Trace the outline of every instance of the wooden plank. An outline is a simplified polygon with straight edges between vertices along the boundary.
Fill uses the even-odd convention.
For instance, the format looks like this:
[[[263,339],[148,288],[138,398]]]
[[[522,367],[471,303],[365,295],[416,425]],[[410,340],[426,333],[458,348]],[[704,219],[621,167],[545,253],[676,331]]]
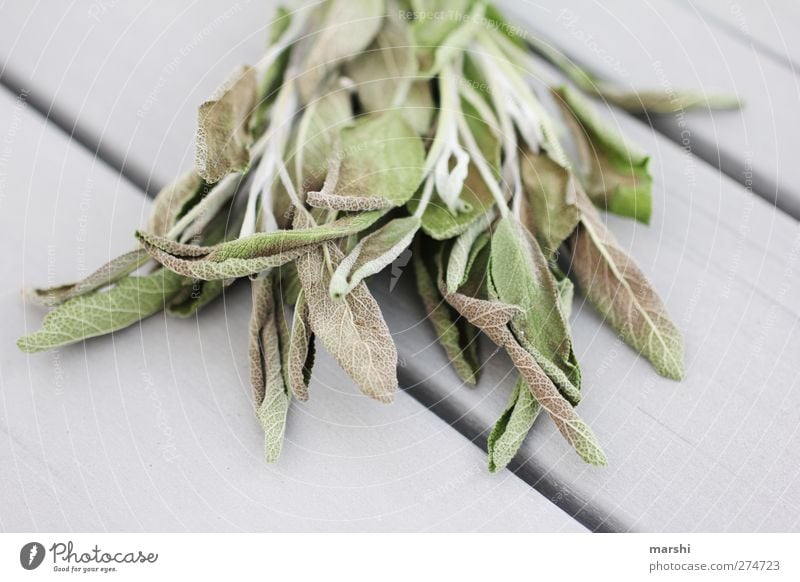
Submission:
[[[700,89],[733,93],[741,97],[747,105],[739,112],[693,112],[654,117],[653,125],[673,140],[690,148],[694,153],[796,218],[800,217],[800,166],[795,163],[795,153],[800,147],[800,111],[796,106],[800,92],[800,79],[782,64],[766,57],[738,36],[712,26],[676,2],[630,2],[623,0],[538,0],[534,6],[509,2],[504,4],[515,22],[526,23],[532,33],[547,39],[575,61],[628,88]]]
[[[272,0],[253,2],[241,0],[225,6],[207,0],[189,3],[139,2],[99,2],[95,0],[74,0],[70,2],[37,2],[6,11],[0,25],[0,57],[3,61],[3,78],[20,88],[27,88],[35,101],[71,128],[74,123],[91,143],[118,166],[122,164],[135,181],[153,192],[194,161],[193,136],[197,108],[238,64],[252,62],[262,54],[275,4]]]
[[[800,4],[792,0],[749,0],[745,2],[739,2],[735,0],[679,0],[691,10],[695,10],[714,27],[719,27],[743,38],[761,53],[781,62],[796,73],[800,67],[800,41],[795,32],[795,27],[800,21]]]
[[[618,114],[612,121],[653,154],[656,183],[653,222],[650,227],[611,217],[608,222],[624,248],[634,256],[665,299],[672,316],[686,336],[688,374],[681,384],[658,377],[648,363],[617,339],[589,305],[577,298],[572,323],[586,393],[578,411],[594,428],[610,459],[606,470],[588,467],[572,452],[549,421],[540,418],[518,457],[517,473],[592,529],[619,531],[796,531],[800,525],[800,392],[795,363],[800,349],[800,311],[793,299],[800,289],[800,228],[798,224],[633,119]],[[505,406],[516,376],[505,357],[492,357],[477,388],[464,387],[447,364],[417,301],[400,301],[403,286],[414,286],[408,273],[389,297],[387,280],[374,285],[408,367],[402,369],[402,380],[417,397],[482,445],[488,431]],[[483,354],[492,355],[493,346],[485,346]]]
[[[319,356],[310,403],[292,407],[284,453],[278,465],[265,465],[261,453],[264,439],[252,412],[246,353],[249,294],[246,286],[236,286],[197,319],[177,320],[156,316],[116,335],[42,354],[24,355],[12,345],[15,338],[39,325],[43,310],[24,303],[19,292],[21,286],[53,284],[83,274],[131,246],[133,228],[144,221],[148,199],[4,91],[0,95],[0,227],[3,236],[2,261],[8,281],[0,298],[4,319],[0,367],[0,531],[143,531],[426,530],[579,531],[583,528],[513,474],[489,476],[482,451],[408,395],[400,392],[393,406],[383,406],[360,395],[329,356]]]

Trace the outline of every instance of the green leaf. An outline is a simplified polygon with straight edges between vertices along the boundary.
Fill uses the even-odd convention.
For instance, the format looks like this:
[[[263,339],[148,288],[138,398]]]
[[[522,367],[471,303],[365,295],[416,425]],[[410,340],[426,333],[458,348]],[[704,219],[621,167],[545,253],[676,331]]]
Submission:
[[[265,459],[271,463],[277,461],[281,452],[290,400],[290,395],[284,383],[283,364],[284,354],[288,348],[288,340],[282,306],[279,296],[275,294],[274,275],[270,275],[252,281],[252,310],[249,328],[250,334],[249,350],[250,364],[250,377],[257,417],[261,424],[265,434]]]
[[[342,130],[353,125],[353,114],[350,96],[348,90],[337,85],[327,87],[319,98],[308,105],[295,133],[293,143],[288,150],[293,153],[286,166],[301,166],[302,179],[297,188],[303,193],[321,188],[329,170],[329,162],[334,153],[334,147]]]
[[[448,260],[446,272],[446,287],[449,293],[456,292],[464,284],[477,254],[490,239],[484,235],[494,218],[494,212],[486,214],[474,223],[463,233],[456,238],[451,249]]]
[[[412,25],[413,33],[417,43],[423,47],[438,47],[451,33],[455,32],[464,21],[474,3],[474,0],[412,0],[411,4],[417,20]]]
[[[77,282],[48,288],[39,288],[31,290],[27,295],[36,304],[48,306],[55,306],[75,297],[81,296],[112,284],[133,272],[146,263],[149,257],[143,249],[138,248],[112,260],[87,277]]]
[[[313,247],[297,259],[297,268],[309,311],[308,322],[310,327],[328,351],[355,382],[363,393],[381,402],[390,402],[397,387],[396,369],[397,363],[397,352],[387,325],[384,321],[377,303],[362,281],[342,299],[331,299],[329,292],[331,274],[325,259],[324,247],[334,267],[341,261],[342,255],[337,245],[327,242]],[[307,218],[299,213],[295,219],[297,224],[305,226]]]
[[[183,289],[167,307],[166,310],[169,315],[183,318],[187,318],[193,316],[200,310],[222,294],[226,286],[225,281],[221,280],[208,281],[196,280],[185,286]]]
[[[167,268],[177,273],[197,279],[209,280],[235,278],[254,274],[289,262],[308,251],[310,247],[323,241],[333,240],[363,231],[371,226],[382,216],[383,212],[367,212],[345,217],[330,223],[307,229],[280,230],[268,233],[259,233],[239,239],[207,247],[178,243],[172,240],[139,231],[135,233],[149,254]]]
[[[148,228],[150,232],[159,235],[166,235],[190,206],[198,200],[204,189],[204,181],[195,170],[190,170],[159,191],[155,198],[151,212]]]
[[[562,309],[557,284],[538,245],[524,227],[511,216],[498,221],[492,236],[491,245],[490,276],[492,296],[501,302],[517,306],[520,310],[511,323],[516,339],[533,354],[542,368],[570,402],[576,405],[579,400],[580,372],[574,352],[568,323]]]
[[[343,157],[335,154],[329,165],[325,183],[321,192],[309,192],[307,199],[308,204],[316,207],[352,211],[386,209],[404,205],[414,194],[422,180],[425,153],[422,140],[398,112],[389,112],[381,114],[370,114],[361,119],[355,127],[342,131],[341,142]]]
[[[592,91],[610,102],[628,111],[639,113],[645,112],[659,114],[677,113],[682,111],[711,109],[712,110],[734,110],[742,107],[742,102],[736,95],[706,93],[702,91],[684,90],[675,91],[657,90],[624,91],[614,87],[604,86],[598,91]]]
[[[436,284],[437,276],[435,262],[425,256],[431,253],[420,244],[416,246],[413,257],[417,288],[428,318],[435,330],[439,341],[455,371],[464,382],[471,385],[476,384],[480,367],[477,350],[477,329],[471,325],[462,317],[445,301]]]
[[[489,301],[457,293],[445,294],[445,299],[472,324],[479,328],[498,346],[504,348],[527,384],[535,399],[548,414],[566,440],[587,463],[599,466],[607,466],[607,460],[593,432],[577,414],[571,403],[565,399],[531,353],[519,343],[509,328],[509,324],[520,311],[517,307],[495,301]],[[444,283],[440,280],[440,290],[444,292]]]
[[[331,278],[330,293],[333,298],[340,298],[348,293],[363,280],[381,271],[395,260],[409,246],[421,223],[420,219],[416,215],[394,219],[369,234],[361,240],[339,264]]]
[[[385,21],[386,6],[384,0],[328,0],[319,30],[313,38],[311,45],[306,50],[306,57],[301,69],[302,73],[296,80],[303,102],[307,104],[329,74],[342,63],[359,55],[373,40]]]
[[[276,97],[285,72],[292,49],[290,44],[276,59],[265,72],[259,84],[258,95],[258,103],[250,119],[250,133],[255,136],[260,136],[267,127],[270,108]],[[276,9],[276,14],[270,25],[269,34],[269,46],[275,45],[287,30],[292,20],[292,14],[286,7],[280,6]]]
[[[422,217],[422,230],[436,240],[446,240],[462,234],[476,221],[493,210],[495,203],[494,197],[474,164],[470,163],[467,176],[460,198],[466,203],[467,210],[454,215],[446,205],[435,199],[431,200]],[[500,141],[492,129],[480,116],[473,106],[463,100],[462,105],[467,123],[488,165],[499,179],[500,157]],[[407,204],[411,213],[415,212],[419,204],[419,194]]]
[[[49,312],[45,317],[39,330],[18,340],[17,345],[22,351],[29,352],[41,351],[70,344],[125,328],[163,309],[173,295],[180,290],[185,279],[161,268],[153,274],[139,277],[127,276],[120,280],[111,288],[72,298]]]
[[[388,110],[398,110],[416,133],[423,135],[429,133],[434,107],[433,98],[429,82],[425,80],[414,80],[418,72],[417,58],[413,39],[407,26],[395,18],[389,17],[370,48],[348,64],[345,72],[355,83],[361,105],[366,112],[380,112]]]
[[[569,171],[553,161],[545,154],[536,155],[529,151],[522,153],[520,162],[522,179],[530,209],[531,222],[533,227],[532,231],[546,256],[550,257],[556,254],[561,245],[575,229],[580,219],[575,190],[577,186],[575,179]]]
[[[296,398],[305,402],[309,397],[308,390],[315,357],[315,349],[314,336],[309,324],[309,309],[302,289],[297,298],[290,337],[288,354],[286,360],[286,373],[289,387]]]
[[[649,223],[652,207],[652,178],[649,171],[649,156],[642,153],[602,119],[589,101],[574,90],[564,86],[555,89],[556,99],[564,111],[566,120],[575,139],[581,162],[581,178],[586,192],[594,204],[616,214],[634,218],[645,224]]]
[[[626,254],[602,222],[597,212],[582,192],[579,202],[583,214],[581,225],[572,237],[571,244],[572,259],[571,267],[580,288],[590,301],[627,343],[649,359],[659,374],[680,381],[684,372],[684,348],[681,333],[671,320],[665,306],[652,286],[631,257]]]
[[[568,320],[571,315],[574,296],[574,286],[572,282],[565,273],[564,273],[556,266],[550,263],[550,269],[556,281],[560,303],[565,318]]]
[[[248,119],[257,101],[256,80],[255,70],[246,66],[240,66],[235,70],[224,84],[218,88],[211,100],[204,103],[199,107],[197,120],[195,165],[198,174],[208,183],[215,183],[230,172],[246,170],[249,164],[249,148],[251,141],[248,125]]]
[[[503,470],[517,453],[533,424],[541,409],[524,380],[520,377],[516,383],[507,407],[495,424],[488,438],[488,464],[490,472],[495,473]]]

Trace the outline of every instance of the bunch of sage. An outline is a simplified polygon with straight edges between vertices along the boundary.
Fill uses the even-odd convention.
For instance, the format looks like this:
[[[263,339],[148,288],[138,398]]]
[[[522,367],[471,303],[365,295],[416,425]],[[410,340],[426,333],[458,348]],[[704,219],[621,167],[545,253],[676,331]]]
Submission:
[[[253,291],[249,358],[257,418],[264,427],[266,459],[278,459],[291,399],[307,400],[317,339],[366,395],[389,403],[397,387],[397,352],[380,309],[365,282],[412,247],[418,292],[446,355],[465,384],[476,384],[481,366],[475,342],[480,331],[506,352],[520,373],[509,403],[487,440],[491,471],[507,466],[542,409],[586,462],[603,466],[607,460],[591,429],[576,413],[582,379],[569,326],[574,281],[606,320],[664,376],[680,379],[683,373],[683,339],[652,286],[605,226],[601,210],[648,222],[652,210],[649,158],[605,123],[579,89],[604,96],[620,105],[662,111],[669,107],[663,95],[653,92],[630,95],[601,83],[548,49],[545,54],[574,85],[549,85],[531,74],[541,63],[530,49],[547,47],[532,38],[533,48],[514,35],[495,8],[481,0],[329,0],[294,12],[281,9],[271,27],[269,48],[255,66],[239,66],[197,112],[196,165],[157,194],[148,227],[136,233],[136,246],[80,282],[31,292],[30,297],[52,308],[39,330],[18,340],[21,350],[37,352],[119,330],[159,311],[182,317],[193,315],[237,279],[248,278]],[[692,93],[671,102],[677,106],[731,104]]]

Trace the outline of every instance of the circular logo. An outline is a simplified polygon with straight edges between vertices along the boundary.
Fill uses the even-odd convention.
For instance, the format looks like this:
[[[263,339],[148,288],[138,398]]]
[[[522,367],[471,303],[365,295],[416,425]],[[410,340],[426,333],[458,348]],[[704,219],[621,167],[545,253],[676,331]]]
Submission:
[[[23,568],[27,570],[32,570],[41,565],[45,557],[45,548],[41,543],[35,542],[29,542],[23,546],[20,552],[20,562]]]

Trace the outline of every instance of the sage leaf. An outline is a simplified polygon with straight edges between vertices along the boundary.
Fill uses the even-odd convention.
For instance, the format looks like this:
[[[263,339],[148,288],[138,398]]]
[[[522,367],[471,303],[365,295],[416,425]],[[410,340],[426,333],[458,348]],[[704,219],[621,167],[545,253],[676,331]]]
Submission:
[[[574,298],[574,285],[570,278],[556,266],[551,264],[550,267],[552,274],[556,281],[559,299],[564,316],[567,320],[570,318],[572,311],[572,306]]]
[[[423,47],[438,47],[450,34],[456,30],[463,21],[464,18],[469,12],[474,0],[412,0],[411,4],[417,19],[412,26],[414,37],[417,43]]]
[[[150,255],[167,268],[177,273],[197,279],[209,280],[235,278],[255,274],[272,267],[277,267],[295,259],[317,243],[344,237],[363,231],[375,223],[381,217],[382,212],[364,213],[347,216],[331,223],[300,230],[282,230],[266,233],[257,233],[250,236],[208,247],[180,243],[139,231],[135,234]]]
[[[270,107],[274,102],[283,79],[293,46],[287,46],[276,58],[265,71],[259,83],[258,92],[258,102],[250,118],[249,127],[251,135],[257,136],[262,134],[267,127]],[[285,6],[278,6],[269,30],[269,45],[276,46],[284,34],[288,30],[294,16]]]
[[[542,408],[533,396],[524,379],[519,378],[516,383],[507,407],[495,424],[488,438],[488,467],[490,472],[495,473],[504,469],[516,454]]]
[[[268,463],[277,462],[281,452],[290,400],[290,396],[284,383],[283,367],[284,353],[288,348],[286,331],[280,328],[285,325],[282,303],[275,297],[274,278],[273,274],[251,281],[252,295],[252,310],[249,328],[250,334],[249,348],[251,385],[253,390],[256,415],[265,433],[265,457]]]
[[[341,261],[331,277],[330,293],[333,298],[339,298],[347,294],[361,281],[381,271],[399,257],[402,252],[409,246],[421,223],[419,217],[413,216],[394,219],[369,234],[358,242],[348,255]]]
[[[353,125],[353,114],[350,96],[347,90],[341,87],[328,86],[320,97],[308,105],[306,111],[298,125],[290,151],[294,152],[293,163],[297,169],[300,192],[304,193],[321,188],[329,171],[330,158],[337,153],[334,148],[342,130]]]
[[[215,183],[230,172],[246,170],[249,164],[249,149],[251,138],[248,128],[248,120],[257,100],[255,69],[245,66],[241,66],[236,68],[226,82],[218,88],[211,100],[204,103],[199,107],[197,121],[195,163],[197,172],[207,183]]]
[[[35,304],[47,306],[55,306],[75,297],[81,296],[112,284],[133,272],[146,263],[149,257],[143,249],[138,248],[122,255],[112,260],[87,277],[77,282],[53,287],[32,289],[27,295]]]
[[[445,294],[446,300],[471,323],[482,330],[496,345],[505,349],[512,361],[523,377],[535,399],[548,414],[566,440],[587,463],[599,466],[607,466],[607,459],[589,426],[578,416],[573,407],[562,395],[531,353],[519,344],[508,326],[513,317],[520,312],[517,307],[494,301],[489,301],[472,297],[459,293]]]
[[[488,237],[482,236],[493,220],[495,214],[491,212],[486,214],[467,228],[467,230],[456,238],[451,249],[447,265],[445,282],[447,290],[451,293],[457,291],[465,281],[476,255],[489,241]]]
[[[600,89],[591,91],[608,101],[628,111],[636,113],[651,113],[660,114],[677,113],[683,111],[708,109],[717,110],[734,110],[742,107],[742,102],[736,95],[707,93],[701,91],[683,90],[674,91],[656,90],[625,91],[615,87],[610,87],[603,85]]]
[[[342,63],[359,55],[373,40],[384,23],[386,8],[384,0],[329,0],[326,5],[320,28],[307,52],[302,67],[302,74],[298,77],[297,83],[303,103],[308,103],[328,74]]]
[[[368,50],[349,63],[345,68],[346,73],[355,83],[360,103],[366,112],[381,112],[397,108],[416,133],[423,135],[429,132],[434,108],[434,103],[430,83],[426,80],[415,80],[418,70],[417,58],[412,35],[409,28],[395,18],[390,17]]]
[[[434,240],[446,240],[464,233],[474,222],[493,210],[495,203],[494,197],[474,163],[470,162],[460,199],[464,204],[465,210],[456,214],[452,213],[444,203],[431,200],[422,216],[422,230]],[[501,151],[499,139],[492,129],[480,116],[473,106],[462,100],[462,106],[467,124],[491,170],[499,180]],[[416,211],[419,205],[419,196],[415,196],[407,205],[412,213]]]
[[[539,364],[571,403],[576,404],[580,399],[579,389],[581,380],[580,371],[574,351],[568,323],[562,308],[557,284],[550,271],[549,266],[535,240],[517,220],[510,216],[499,220],[492,234],[490,268],[491,296],[501,302],[517,306],[520,310],[514,317],[511,323],[516,339],[535,356]]]
[[[286,364],[286,371],[289,387],[294,396],[303,402],[309,399],[308,387],[310,382],[315,356],[315,347],[314,336],[309,324],[309,310],[304,293],[300,290],[295,305]]]
[[[574,231],[580,219],[580,213],[577,206],[576,180],[572,173],[555,162],[545,154],[534,154],[529,151],[521,154],[521,177],[530,209],[532,231],[546,256],[550,257],[556,254],[560,246]]]
[[[601,118],[587,99],[568,87],[555,88],[556,100],[564,111],[564,116],[576,142],[581,164],[580,175],[585,191],[596,205],[616,214],[633,218],[645,224],[649,223],[652,207],[652,179],[649,169],[650,158],[641,152]]]
[[[45,317],[39,330],[18,340],[16,345],[24,352],[37,352],[70,344],[125,328],[163,309],[173,295],[181,289],[184,279],[166,269],[161,269],[147,276],[125,276],[108,290],[99,290],[70,299],[49,312]]]
[[[343,130],[341,134],[341,144],[343,156],[335,155],[328,169],[331,174],[321,192],[308,192],[307,203],[312,206],[337,210],[357,211],[385,209],[404,205],[416,192],[422,181],[425,154],[422,140],[398,112],[365,115],[354,127]]]
[[[585,196],[580,199],[582,214],[581,225],[571,239],[571,269],[580,288],[589,300],[626,342],[647,358],[662,376],[678,380],[683,377],[684,369],[683,360],[684,348],[681,333],[671,320],[665,306],[652,286],[631,257],[626,254],[602,222],[599,215]]]
[[[309,326],[328,351],[355,382],[363,394],[382,402],[390,402],[397,387],[396,369],[397,363],[397,354],[395,346],[377,303],[362,280],[352,291],[340,299],[333,299],[329,293],[331,274],[328,267],[322,245],[317,245],[296,260],[298,273],[309,310],[308,319]],[[326,242],[325,247],[334,268],[342,260],[342,253],[336,245]],[[295,219],[296,226],[305,226],[307,219],[299,213]]]
[[[155,198],[151,212],[148,229],[152,233],[163,236],[169,232],[190,205],[196,201],[203,190],[204,182],[195,170],[189,170],[173,182],[161,189]]]
[[[463,382],[472,385],[477,383],[480,366],[478,357],[477,329],[460,316],[444,299],[437,286],[436,260],[432,261],[426,258],[427,250],[418,242],[413,255],[417,289],[428,319],[434,327],[438,340],[453,368]]]
[[[226,282],[222,280],[205,281],[201,280],[196,280],[185,286],[179,295],[175,297],[171,303],[167,306],[166,310],[169,315],[183,318],[187,318],[193,316],[200,310],[222,294],[226,286]]]

